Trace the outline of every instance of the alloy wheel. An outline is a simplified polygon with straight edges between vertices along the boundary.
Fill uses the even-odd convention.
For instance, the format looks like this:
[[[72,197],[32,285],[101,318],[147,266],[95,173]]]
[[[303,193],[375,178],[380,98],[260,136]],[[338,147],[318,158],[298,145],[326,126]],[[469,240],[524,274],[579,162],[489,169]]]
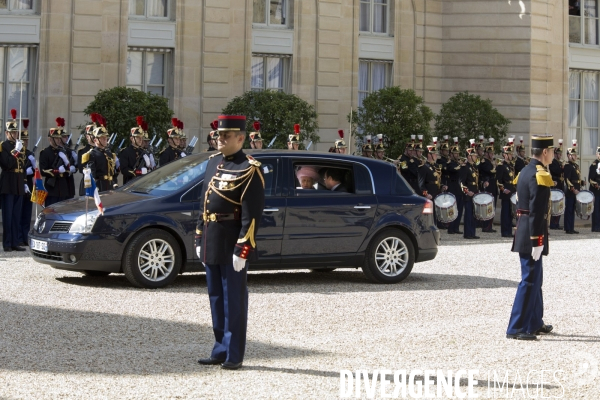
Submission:
[[[175,256],[174,251],[170,244],[164,240],[160,239],[152,239],[144,244],[139,253],[138,259],[138,263],[140,271],[146,279],[156,282],[160,281],[168,277],[171,273],[175,264]]]
[[[409,252],[404,242],[400,239],[396,237],[388,237],[381,241],[378,245],[375,252],[375,263],[380,272],[385,276],[394,277],[402,273],[407,266],[409,261]]]

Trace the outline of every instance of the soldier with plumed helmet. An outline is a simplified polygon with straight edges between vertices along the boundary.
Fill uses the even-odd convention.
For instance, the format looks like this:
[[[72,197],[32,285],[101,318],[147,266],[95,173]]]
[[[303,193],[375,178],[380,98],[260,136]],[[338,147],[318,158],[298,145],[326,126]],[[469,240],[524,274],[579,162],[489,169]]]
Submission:
[[[573,138],[572,147],[567,149],[567,153],[568,161],[565,165],[563,171],[564,172],[565,196],[564,229],[567,234],[578,234],[579,232],[574,229],[575,211],[575,207],[576,197],[580,190],[582,182],[580,168],[576,161],[578,157],[577,146],[577,140]]]
[[[493,197],[493,209],[496,210],[496,203],[498,196],[498,192],[496,174],[496,164],[494,156],[494,145],[495,139],[490,137],[487,144],[483,146],[483,158],[481,158],[478,168],[479,170],[479,183],[480,181],[482,191],[490,193]],[[496,231],[493,227],[493,217],[487,221],[483,221],[483,227],[482,232],[495,233]]]
[[[263,140],[260,133],[261,125],[260,121],[254,121],[253,124],[254,131],[250,133],[249,138],[250,143],[250,147],[253,149],[262,149],[263,147]]]
[[[25,249],[19,246],[19,233],[23,199],[25,192],[25,166],[27,158],[25,152],[23,143],[19,138],[19,131],[17,119],[17,109],[11,109],[12,121],[6,122],[6,131],[5,129],[6,140],[0,143],[0,167],[2,171],[0,175],[0,194],[2,206],[3,248],[5,252],[16,251],[25,251]]]
[[[563,170],[564,166],[562,161],[563,143],[563,139],[558,139],[559,146],[555,147],[554,152],[554,158],[549,166],[549,171],[552,177],[554,184],[554,188],[560,190],[564,193],[564,174]],[[555,230],[560,229],[560,215],[555,216],[551,216],[549,229]]]
[[[74,177],[77,170],[77,166],[78,160],[77,153],[69,147],[71,138],[71,134],[64,128],[61,134],[62,143],[62,147],[65,154],[66,154],[70,164],[69,169],[69,174],[67,175],[68,191],[68,199],[74,198],[75,194],[75,188]]]
[[[374,148],[374,158],[380,160],[386,160],[385,153],[385,147],[383,141],[383,134],[379,134],[375,137],[377,137],[377,143]]]
[[[93,148],[94,144],[94,139],[93,130],[97,127],[96,123],[97,119],[97,113],[91,113],[90,116],[93,124],[86,125],[85,130],[85,135],[86,145],[77,152],[78,171],[83,174],[83,169],[87,167],[87,164],[84,164],[82,160],[83,155],[89,152]],[[79,187],[79,196],[85,196],[84,180],[85,179],[81,179]]]
[[[503,161],[498,163],[496,170],[496,177],[501,205],[501,237],[512,237],[512,211],[511,196],[515,193],[516,189],[513,181],[515,177],[514,168],[512,161],[514,151],[512,143],[512,138],[502,149]]]
[[[476,234],[476,223],[474,215],[474,211],[473,196],[477,193],[479,186],[479,171],[476,164],[478,160],[475,139],[470,139],[471,147],[466,149],[465,154],[467,161],[461,172],[461,187],[463,191],[464,211],[464,239],[480,239]]]
[[[136,122],[137,126],[130,128],[130,144],[123,150],[119,153],[120,167],[123,178],[123,185],[139,176],[144,175],[152,168],[151,162],[149,156],[143,147],[144,135],[147,131],[148,126],[144,120],[143,116],[136,116]]]
[[[28,234],[31,226],[31,220],[33,205],[31,201],[31,193],[33,190],[33,180],[37,164],[34,153],[28,149],[29,139],[29,134],[28,129],[29,123],[29,119],[22,119],[21,141],[23,142],[23,146],[26,158],[25,163],[26,186],[22,205],[20,225],[19,236],[19,241],[21,246],[28,246],[29,244]]]
[[[515,165],[515,174],[518,175],[523,168],[528,164],[528,161],[525,155],[525,146],[523,143],[523,136],[520,136],[519,139],[520,143],[516,146],[516,150],[517,156],[514,163]]]
[[[185,157],[185,153],[182,152],[180,148],[181,135],[183,132],[183,128],[184,126],[182,121],[176,118],[172,118],[172,128],[167,131],[167,141],[168,145],[160,154],[159,159],[159,163],[161,167],[172,161],[180,158]]]
[[[445,180],[445,183],[448,187],[448,192],[454,195],[456,199],[458,211],[458,217],[448,225],[448,234],[463,234],[460,230],[460,222],[462,218],[464,206],[463,193],[460,182],[461,170],[464,165],[460,159],[460,150],[458,137],[453,137],[454,145],[450,147],[450,157],[442,173]]]
[[[293,150],[297,150],[299,149],[300,139],[300,125],[298,124],[294,124],[294,133],[289,135],[287,145],[288,145],[288,149]]]
[[[411,134],[411,141],[407,142],[405,147],[405,151],[399,160],[398,168],[401,174],[417,194],[419,192],[418,179],[418,168],[420,164],[418,160],[415,157],[415,151],[414,149],[416,136]]]
[[[365,157],[369,158],[373,158],[373,153],[372,136],[370,135],[366,135],[365,137],[365,141],[362,147],[362,156]]]
[[[55,119],[57,127],[49,129],[48,136],[49,146],[40,152],[39,163],[41,176],[45,177],[45,188],[48,194],[45,200],[45,208],[55,203],[71,198],[71,190],[75,189],[71,186],[68,178],[72,170],[71,159],[63,145],[62,135],[64,131],[65,123],[64,118],[59,117]]]
[[[215,120],[214,121],[210,123],[211,129],[212,129],[207,136],[207,143],[209,147],[208,147],[207,151],[216,151],[217,147],[218,132],[217,130],[218,126],[218,122],[219,121]]]
[[[94,147],[87,153],[83,154],[82,159],[82,163],[86,165],[91,171],[91,175],[94,179],[99,192],[111,190],[117,187],[117,177],[119,172],[117,166],[118,158],[107,148],[108,144],[108,133],[106,127],[106,119],[101,115],[97,113],[97,127],[93,130],[94,138]]]

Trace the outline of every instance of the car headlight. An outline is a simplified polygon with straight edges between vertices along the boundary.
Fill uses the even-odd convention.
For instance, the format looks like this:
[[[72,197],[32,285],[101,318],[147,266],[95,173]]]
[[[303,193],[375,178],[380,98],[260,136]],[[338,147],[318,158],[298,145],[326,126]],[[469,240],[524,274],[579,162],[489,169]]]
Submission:
[[[76,218],[68,232],[70,233],[87,233],[91,232],[95,222],[99,214],[99,210],[94,210],[96,211],[91,211],[86,214],[83,214]]]

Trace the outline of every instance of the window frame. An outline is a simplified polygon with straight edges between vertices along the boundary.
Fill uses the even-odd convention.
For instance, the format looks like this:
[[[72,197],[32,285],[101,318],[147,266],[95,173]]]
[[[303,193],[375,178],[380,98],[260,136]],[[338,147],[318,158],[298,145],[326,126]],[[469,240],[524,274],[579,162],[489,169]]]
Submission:
[[[16,9],[14,10],[10,9],[10,0],[7,0],[7,5],[6,9],[0,8],[0,15],[4,14],[5,15],[9,14],[12,15],[28,15],[37,14],[38,6],[38,0],[32,0],[32,5],[31,9]]]
[[[358,106],[361,107],[362,106],[361,97],[361,93],[364,93],[366,98],[370,94],[374,92],[373,87],[373,76],[372,72],[373,68],[373,64],[386,64],[386,68],[385,70],[386,76],[385,78],[386,82],[384,88],[393,86],[393,61],[387,60],[360,59],[359,59],[358,85],[357,90],[358,97],[357,95]],[[368,86],[367,90],[361,90],[360,73],[360,63],[367,63],[368,65],[367,80],[368,78]]]
[[[284,4],[284,12],[283,18],[285,22],[282,24],[271,24],[270,19],[270,7],[269,7],[271,0],[253,0],[253,18],[252,25],[253,27],[275,29],[291,29],[290,19],[291,13],[291,0],[282,0]],[[261,22],[254,22],[254,2],[259,2],[268,3],[265,6],[265,23]]]
[[[384,23],[385,28],[385,32],[374,32],[373,30],[375,14],[374,12],[376,5],[375,0],[359,0],[359,34],[363,34],[385,36],[390,36],[390,24],[391,0],[387,0],[385,5],[386,11],[385,15],[386,15]],[[361,9],[361,5],[369,2],[369,30],[361,30],[360,28],[361,14],[360,16]]]
[[[292,55],[274,54],[254,53],[251,54],[250,81],[250,90],[253,91],[276,90],[284,93],[291,94],[291,75],[292,59]],[[266,60],[268,58],[274,58],[283,59],[283,76],[284,74],[283,82],[283,86],[281,89],[277,88],[270,88],[266,87],[267,83],[267,78],[266,80],[268,64]],[[260,88],[253,86],[252,77],[252,64],[253,66],[252,58],[260,58],[263,57],[263,87]]]
[[[355,163],[350,161],[342,160],[303,158],[294,157],[290,159],[288,196],[291,197],[305,197],[309,196],[316,197],[321,197],[358,196],[366,195],[356,193],[356,182]],[[343,192],[319,189],[314,190],[306,189],[299,189],[296,184],[299,183],[295,172],[297,166],[308,166],[317,167],[319,171],[324,168],[335,168],[349,172],[352,180],[350,188],[347,183],[344,185],[349,191]],[[322,186],[326,186],[323,183],[319,182]],[[372,195],[373,193],[368,194]]]
[[[596,74],[596,82],[600,84],[600,71],[573,69],[569,69],[569,81],[573,73],[578,74],[579,86],[579,99],[573,98],[569,87],[569,106],[568,125],[569,135],[564,148],[571,147],[571,139],[577,139],[579,151],[578,158],[582,162],[592,161],[596,158],[595,154],[595,150],[600,144],[600,87],[596,86],[596,93],[597,99],[587,99],[585,95],[584,79],[585,73],[591,73]],[[585,119],[586,103],[596,103],[597,117],[597,127],[586,127],[583,123]],[[597,131],[595,147],[590,137],[586,140],[590,142],[589,145],[584,144],[584,129],[591,129]],[[578,101],[578,114],[576,120],[576,125],[571,125],[572,120],[571,115],[570,105],[572,101]],[[589,150],[591,154],[583,154],[584,149]]]
[[[4,52],[3,59],[3,63],[0,67],[0,85],[2,88],[0,94],[0,121],[3,131],[5,126],[6,120],[11,119],[10,112],[10,107],[8,103],[8,91],[11,84],[19,84],[20,82],[9,81],[9,50],[16,47],[25,49],[27,53],[27,81],[22,82],[27,85],[27,109],[28,111],[26,115],[18,115],[23,110],[19,110],[19,106],[14,107],[18,110],[17,118],[29,119],[31,122],[34,114],[34,91],[35,87],[34,83],[37,76],[37,59],[35,51],[36,46],[13,46],[0,44],[0,52]],[[34,130],[31,123],[29,130]]]
[[[173,0],[167,0],[166,10],[167,8],[167,15],[162,17],[152,16],[148,16],[148,11],[149,7],[147,6],[148,2],[153,0],[144,0],[144,15],[131,14],[131,9],[129,6],[128,18],[131,19],[142,20],[165,21],[172,21],[172,8]]]
[[[581,4],[579,10],[579,15],[574,15],[568,14],[569,22],[569,45],[573,45],[585,47],[600,47],[600,0],[593,0],[596,1],[596,14],[599,14],[594,17],[590,17],[585,15],[585,9],[584,4]],[[596,44],[585,43],[586,35],[586,23],[590,20],[595,20],[596,40]],[[571,20],[578,20],[579,26],[579,42],[571,42]]]
[[[146,67],[147,53],[160,53],[164,55],[163,62],[163,93],[162,97],[166,98],[171,102],[171,87],[172,87],[170,79],[172,70],[173,50],[171,49],[148,48],[138,47],[129,47],[127,51],[128,55],[127,64],[129,64],[129,52],[142,52],[142,59],[141,63],[142,67],[141,76],[142,81],[141,85],[142,89],[138,89],[140,85],[127,83],[127,70],[126,73],[126,87],[140,90],[146,93],[152,93],[148,91],[148,87],[161,87],[161,85],[151,84],[147,84],[147,76]],[[155,51],[157,50],[165,50],[163,51]]]

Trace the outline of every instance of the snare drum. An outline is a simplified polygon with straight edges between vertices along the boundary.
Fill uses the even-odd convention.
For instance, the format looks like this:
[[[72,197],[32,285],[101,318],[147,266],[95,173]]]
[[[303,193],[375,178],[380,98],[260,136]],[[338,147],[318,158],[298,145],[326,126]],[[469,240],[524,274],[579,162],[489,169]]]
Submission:
[[[565,197],[564,192],[558,189],[551,189],[551,216],[559,216],[564,214],[565,208]]]
[[[511,214],[514,219],[516,217],[517,205],[517,194],[516,192],[512,194],[510,198],[511,206]]]
[[[481,220],[489,220],[494,218],[495,214],[494,205],[493,207],[494,198],[491,194],[487,193],[478,193],[473,196],[474,215],[476,219]]]
[[[453,194],[449,193],[442,193],[435,197],[434,202],[435,210],[438,221],[442,223],[449,223],[454,221],[458,216],[458,210],[457,205],[456,198]]]
[[[575,213],[582,219],[589,219],[594,209],[594,197],[593,193],[587,190],[581,190],[576,196]]]

